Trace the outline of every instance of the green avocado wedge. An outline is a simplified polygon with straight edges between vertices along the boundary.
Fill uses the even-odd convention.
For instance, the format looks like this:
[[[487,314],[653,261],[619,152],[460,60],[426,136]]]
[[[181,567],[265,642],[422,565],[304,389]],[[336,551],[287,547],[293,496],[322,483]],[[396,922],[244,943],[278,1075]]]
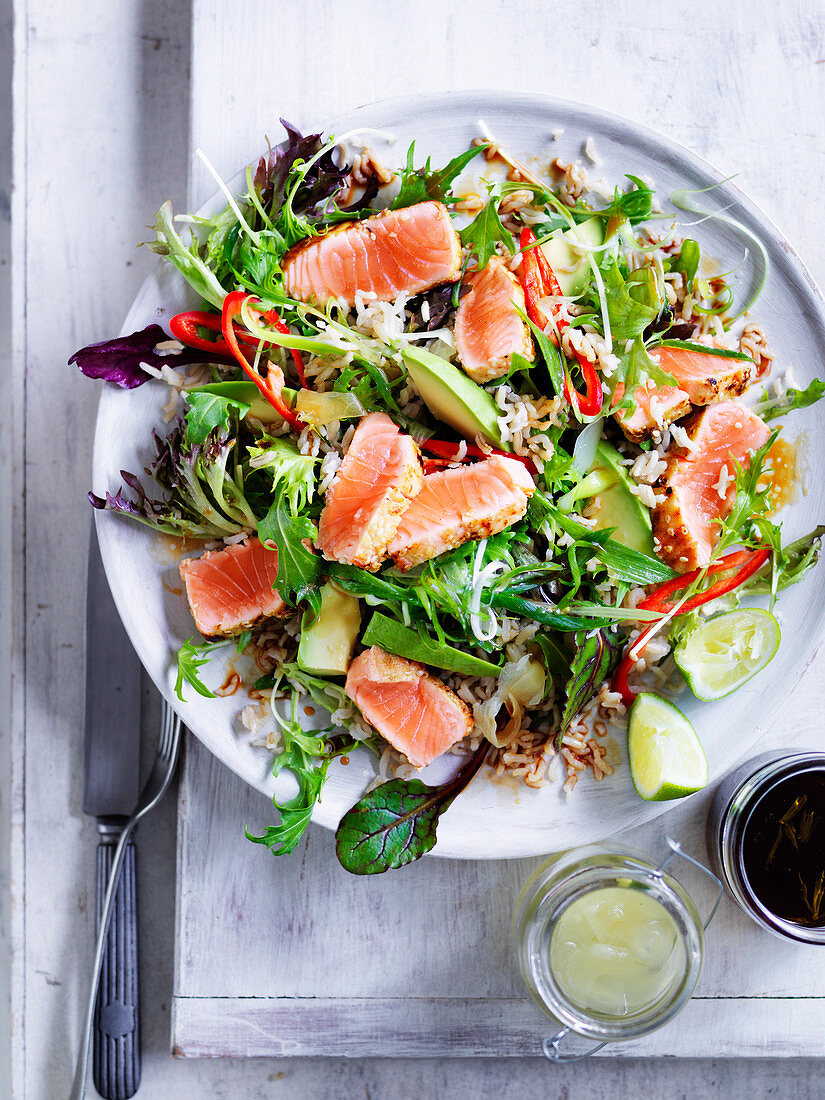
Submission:
[[[444,359],[420,348],[409,348],[402,351],[403,362],[413,383],[430,411],[435,417],[456,430],[471,443],[480,434],[497,448],[507,451],[512,449],[510,444],[502,442],[497,420],[502,413],[491,394],[475,383],[462,371]]]
[[[446,644],[441,644],[423,637],[416,631],[383,614],[376,612],[368,624],[362,639],[365,646],[376,645],[390,653],[438,668],[468,676],[498,676],[501,671],[499,666],[466,653]]]
[[[605,221],[601,218],[593,217],[545,242],[540,246],[555,274],[562,292],[568,296],[576,296],[582,293],[590,279],[590,266],[586,254],[576,247],[577,241],[590,246],[602,246],[605,241]]]
[[[569,492],[559,500],[559,508],[563,511],[569,511],[575,501],[588,498],[595,498],[597,502],[596,529],[613,529],[613,540],[629,548],[652,557],[654,552],[651,520],[649,511],[632,491],[632,483],[621,463],[619,451],[603,440],[598,444],[593,462],[586,476]]]
[[[318,614],[314,616],[310,610],[304,612],[296,664],[307,673],[324,676],[346,675],[361,624],[360,602],[357,597],[343,591],[330,581],[320,588],[321,605]]]

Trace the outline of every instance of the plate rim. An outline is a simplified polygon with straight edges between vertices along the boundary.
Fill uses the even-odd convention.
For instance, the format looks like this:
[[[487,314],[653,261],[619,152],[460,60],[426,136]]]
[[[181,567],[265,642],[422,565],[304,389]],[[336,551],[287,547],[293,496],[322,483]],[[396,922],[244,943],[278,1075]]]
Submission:
[[[666,149],[676,161],[704,175],[723,176],[713,163],[669,135],[648,124],[586,102],[532,92],[492,91],[488,89],[463,89],[456,92],[425,92],[379,99],[361,104],[335,116],[322,128],[321,133],[335,133],[357,121],[356,115],[404,110],[414,119],[429,107],[441,106],[449,112],[461,113],[464,108],[483,114],[480,102],[498,109],[506,107],[577,116],[576,124],[581,126],[582,142],[587,118],[612,125],[638,142],[641,137]],[[825,296],[796,248],[789,242],[771,216],[729,177],[722,177],[717,183],[733,193],[740,208],[763,231],[767,230],[785,259],[785,267],[805,288],[813,300],[820,326],[825,335]],[[454,845],[444,846],[439,842],[430,854],[444,858],[467,859],[528,858],[559,850],[544,843],[513,848],[480,851],[456,850]],[[230,737],[225,745],[211,741],[194,729],[193,732],[209,751],[253,788],[270,796],[272,787],[267,785],[268,769],[262,769],[262,779],[258,781],[233,766]],[[765,717],[765,727],[797,686],[815,659],[825,639],[821,635],[807,651],[806,659]],[[94,519],[110,588],[113,563],[107,551],[106,518],[96,510]],[[160,256],[138,289],[120,331],[122,336],[129,333],[128,319],[135,305],[164,265]],[[333,830],[340,816],[336,809],[328,814],[322,801],[313,810],[312,821]],[[646,803],[643,821],[649,821],[687,801],[683,799],[669,803]],[[101,439],[101,408],[107,391],[102,388],[96,416],[92,463],[93,477]],[[152,676],[155,687],[180,714],[181,705],[167,682],[159,682]],[[214,202],[220,192],[216,190],[197,207],[199,212]],[[736,756],[738,760],[753,749],[755,740]],[[712,783],[733,766],[735,761],[712,778]],[[229,180],[230,186],[244,171],[243,166]],[[631,821],[624,828],[634,828],[640,821]]]

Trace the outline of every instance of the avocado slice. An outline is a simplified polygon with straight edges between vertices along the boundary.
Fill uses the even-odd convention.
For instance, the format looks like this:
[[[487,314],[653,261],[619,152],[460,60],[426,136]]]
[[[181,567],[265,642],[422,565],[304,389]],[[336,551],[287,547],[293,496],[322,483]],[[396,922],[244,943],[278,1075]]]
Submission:
[[[480,434],[497,448],[507,451],[512,449],[511,444],[502,442],[497,420],[502,413],[491,394],[471,380],[465,373],[442,358],[419,348],[409,348],[402,351],[404,364],[415,386],[432,414],[472,442]]]
[[[590,267],[587,257],[576,245],[577,240],[594,247],[605,243],[605,223],[602,218],[593,217],[545,242],[540,246],[555,274],[563,293],[568,296],[575,296],[581,294],[585,288],[589,279]]]
[[[299,667],[309,673],[319,675],[343,675],[347,672],[361,623],[360,607],[358,598],[341,590],[333,582],[329,581],[320,588],[321,605],[319,612],[315,617],[310,610],[304,613],[297,657]]]
[[[600,440],[591,470],[611,477],[612,482],[597,494],[598,508],[595,516],[597,529],[615,528],[612,537],[616,542],[650,556],[654,553],[650,512],[631,491],[632,484],[620,462],[621,456],[610,444]]]
[[[501,670],[500,666],[461,651],[451,646],[422,638],[418,632],[381,613],[375,612],[365,631],[362,639],[365,646],[376,645],[390,653],[439,668],[469,676],[498,676]]]
[[[242,402],[250,406],[249,415],[266,424],[282,422],[282,418],[275,408],[263,397],[254,382],[241,380],[212,383],[194,388],[191,392],[213,393],[217,396]],[[285,386],[281,391],[285,402],[291,407],[295,405],[296,391]]]

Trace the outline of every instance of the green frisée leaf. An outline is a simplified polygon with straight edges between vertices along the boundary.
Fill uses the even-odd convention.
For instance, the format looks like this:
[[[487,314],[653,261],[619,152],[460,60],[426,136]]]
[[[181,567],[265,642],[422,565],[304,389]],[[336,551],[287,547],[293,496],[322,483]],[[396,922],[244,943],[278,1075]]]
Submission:
[[[166,201],[157,212],[154,225],[156,240],[149,244],[149,248],[155,253],[168,259],[181,273],[193,289],[203,298],[220,311],[228,291],[223,287],[214,274],[198,254],[198,246],[196,241],[187,246],[175,228],[171,202]]]
[[[672,569],[659,559],[623,545],[607,537],[605,532],[591,530],[571,517],[555,509],[550,509],[550,515],[560,528],[578,541],[592,544],[593,553],[610,571],[616,579],[636,585],[645,586],[670,580],[676,575]]]
[[[408,149],[406,165],[399,173],[402,180],[401,188],[392,205],[392,210],[406,207],[428,200],[435,200],[447,203],[455,201],[450,192],[451,185],[469,163],[484,150],[485,145],[475,146],[463,152],[448,162],[443,168],[435,170],[431,169],[431,158],[428,158],[424,167],[415,170],[414,163],[415,142]]]
[[[314,472],[317,459],[300,453],[297,447],[289,441],[272,437],[266,437],[261,446],[250,446],[248,449],[250,469],[265,470],[272,475],[273,484],[279,491],[292,514],[296,516],[312,499],[315,489],[315,477]]]
[[[624,646],[624,637],[615,632],[597,631],[580,631],[576,636],[576,650],[570,666],[570,676],[566,689],[566,699],[557,740],[559,742],[573,720],[594,696],[600,685],[614,670],[620,662]]]
[[[435,846],[438,821],[441,815],[472,780],[483,764],[490,747],[485,740],[453,778],[440,786],[430,787],[419,780],[392,780],[377,787],[367,794],[344,815],[336,832],[336,854],[341,865],[349,872],[356,875],[379,874],[405,865],[418,859]]]
[[[204,444],[212,431],[218,428],[230,433],[233,415],[243,418],[250,409],[249,405],[239,401],[222,397],[208,392],[188,392],[184,397],[187,407],[186,418],[186,439],[188,444]]]
[[[258,536],[265,545],[274,545],[278,553],[276,588],[283,601],[291,606],[308,599],[313,606],[318,602],[318,589],[322,580],[323,568],[321,558],[305,545],[305,539],[311,543],[317,533],[316,526],[308,516],[295,515],[287,500],[288,489],[282,484],[276,491],[276,496],[266,516],[258,525]]]
[[[766,395],[753,410],[766,422],[784,415],[792,411],[808,407],[819,401],[825,393],[825,381],[814,379],[804,390],[789,388],[784,394],[771,398]]]
[[[188,684],[201,696],[207,698],[215,698],[215,694],[202,681],[199,674],[200,669],[210,661],[210,653],[229,644],[227,639],[211,642],[197,642],[193,639],[187,639],[179,650],[177,657],[177,675],[174,689],[176,695],[181,701],[185,702],[183,691],[184,684]]]
[[[501,243],[511,252],[515,252],[516,246],[513,237],[502,224],[498,211],[500,197],[495,190],[486,204],[469,225],[460,231],[460,237],[463,244],[472,248],[477,258],[478,271],[485,268],[494,252],[496,243]]]

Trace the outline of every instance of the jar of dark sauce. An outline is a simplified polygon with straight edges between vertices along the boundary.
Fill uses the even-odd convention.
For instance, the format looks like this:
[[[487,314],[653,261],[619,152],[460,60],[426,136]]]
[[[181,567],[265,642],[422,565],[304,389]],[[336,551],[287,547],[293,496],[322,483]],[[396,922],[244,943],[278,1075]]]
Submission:
[[[715,870],[739,905],[764,929],[782,938],[810,944],[825,944],[825,753],[800,750],[784,750],[763,754],[736,769],[720,783],[712,801],[707,824],[708,852]]]

